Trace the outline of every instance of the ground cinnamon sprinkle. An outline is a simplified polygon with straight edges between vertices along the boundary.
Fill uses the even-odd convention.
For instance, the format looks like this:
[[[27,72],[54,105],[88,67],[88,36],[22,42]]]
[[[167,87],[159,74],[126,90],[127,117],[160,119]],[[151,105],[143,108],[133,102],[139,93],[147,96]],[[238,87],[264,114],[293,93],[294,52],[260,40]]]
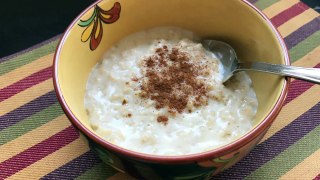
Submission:
[[[164,116],[158,116],[157,121],[157,122],[162,123],[165,125],[167,125],[168,121],[168,117]]]
[[[177,113],[175,112],[182,113],[190,102],[195,107],[207,104],[208,94],[206,85],[198,76],[200,75],[204,65],[193,63],[190,59],[190,54],[183,52],[177,48],[168,49],[168,45],[155,49],[155,54],[144,59],[144,65],[143,78],[141,78],[141,98],[149,98],[155,101],[157,109],[168,107],[170,112]],[[164,116],[159,116],[157,122],[168,122],[168,117]],[[191,110],[187,111],[191,113]]]

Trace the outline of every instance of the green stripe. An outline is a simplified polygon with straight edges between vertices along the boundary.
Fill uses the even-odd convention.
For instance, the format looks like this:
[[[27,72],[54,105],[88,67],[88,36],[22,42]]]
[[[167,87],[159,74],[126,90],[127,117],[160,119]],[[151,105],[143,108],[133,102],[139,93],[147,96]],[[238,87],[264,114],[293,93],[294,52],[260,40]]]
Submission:
[[[47,108],[19,122],[18,123],[0,131],[0,145],[2,145],[21,136],[26,133],[46,123],[63,114],[63,112],[59,104],[60,103],[55,103]]]
[[[54,52],[58,43],[59,40],[55,40],[55,41],[49,43],[31,51],[30,51],[18,56],[4,62],[0,64],[0,75],[2,75],[20,67],[31,62],[40,58],[44,56]]]
[[[308,53],[310,52],[317,47],[320,46],[320,31],[318,31],[316,32],[307,38],[291,49],[289,53],[291,58],[291,63],[292,63],[300,59]],[[320,60],[320,57],[319,58]]]
[[[256,2],[255,5],[257,7],[262,10],[265,9],[275,3],[279,1],[280,0],[260,0]]]
[[[103,163],[99,163],[92,168],[88,170],[83,174],[75,179],[80,180],[89,180],[87,179],[94,180],[104,180],[112,176],[118,172],[111,167]]]
[[[245,178],[247,179],[277,179],[287,172],[293,168],[320,148],[319,138],[320,132],[320,125],[299,140],[299,141],[292,145],[283,152],[271,160],[255,171]]]

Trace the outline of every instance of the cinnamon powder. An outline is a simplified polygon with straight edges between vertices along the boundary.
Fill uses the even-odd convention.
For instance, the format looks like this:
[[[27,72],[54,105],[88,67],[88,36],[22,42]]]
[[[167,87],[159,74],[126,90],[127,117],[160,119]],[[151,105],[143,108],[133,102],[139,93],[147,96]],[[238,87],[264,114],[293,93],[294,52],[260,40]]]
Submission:
[[[165,125],[167,125],[168,121],[168,117],[164,116],[158,116],[157,121],[157,122],[162,123]]]
[[[204,68],[203,65],[195,63],[190,60],[190,54],[181,51],[180,49],[176,48],[169,49],[168,46],[163,46],[155,50],[155,54],[144,59],[144,76],[141,81],[141,98],[149,98],[156,102],[156,108],[158,109],[168,107],[170,112],[177,113],[175,112],[181,113],[185,110],[189,103],[196,107],[207,104],[208,95],[207,88],[204,82],[198,77],[200,73],[199,71]],[[157,120],[162,122],[166,119],[162,116],[159,116]],[[191,110],[187,111],[191,113]]]

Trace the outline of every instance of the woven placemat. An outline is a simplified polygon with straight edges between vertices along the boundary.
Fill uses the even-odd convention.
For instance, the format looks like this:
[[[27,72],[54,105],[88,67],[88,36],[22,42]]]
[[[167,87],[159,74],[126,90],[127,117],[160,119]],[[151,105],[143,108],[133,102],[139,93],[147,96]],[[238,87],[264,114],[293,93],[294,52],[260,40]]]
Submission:
[[[86,140],[82,137],[68,121],[56,99],[52,84],[52,67],[53,53],[57,45],[59,36],[20,53],[0,59],[0,179],[8,178],[13,179],[107,179],[133,179],[126,175],[119,173],[101,162],[93,152],[89,150]],[[293,80],[288,97],[282,110],[267,134],[257,147],[246,157],[236,165],[215,177],[214,179],[309,179],[320,179],[320,90],[320,86],[298,80]],[[269,17],[283,36],[288,47],[293,65],[308,67],[320,67],[320,18],[319,14],[298,0],[250,0]]]

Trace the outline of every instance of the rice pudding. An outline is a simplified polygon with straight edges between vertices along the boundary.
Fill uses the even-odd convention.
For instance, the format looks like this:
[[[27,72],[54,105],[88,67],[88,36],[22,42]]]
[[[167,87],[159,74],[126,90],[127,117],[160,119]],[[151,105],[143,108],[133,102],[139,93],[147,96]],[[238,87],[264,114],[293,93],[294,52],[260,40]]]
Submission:
[[[249,76],[244,72],[238,73],[224,85],[222,81],[223,68],[219,60],[210,52],[204,49],[202,45],[197,42],[197,38],[192,32],[174,27],[160,27],[139,32],[131,35],[121,40],[106,52],[102,60],[93,69],[88,79],[85,100],[85,107],[88,113],[90,124],[95,132],[109,142],[127,149],[143,153],[155,155],[187,155],[211,150],[227,144],[248,132],[253,126],[253,120],[257,110],[258,102]]]

